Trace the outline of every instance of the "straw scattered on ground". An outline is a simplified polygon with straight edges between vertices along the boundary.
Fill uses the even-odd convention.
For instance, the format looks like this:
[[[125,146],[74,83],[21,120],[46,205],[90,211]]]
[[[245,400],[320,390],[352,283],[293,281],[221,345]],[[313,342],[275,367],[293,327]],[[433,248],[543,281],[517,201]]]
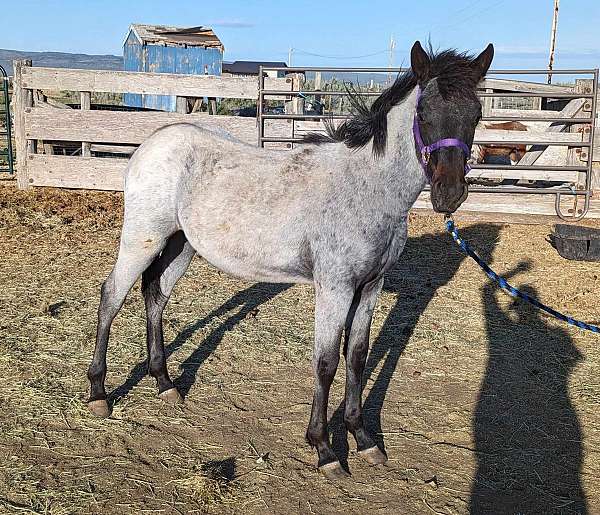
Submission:
[[[165,335],[171,373],[187,400],[183,407],[167,407],[157,398],[153,382],[145,374],[145,322],[139,286],[135,286],[114,325],[110,341],[108,386],[115,407],[109,420],[97,420],[88,413],[86,370],[92,353],[99,286],[115,260],[123,202],[119,193],[91,193],[51,190],[17,191],[11,183],[0,183],[0,253],[2,260],[0,318],[0,511],[24,513],[134,513],[152,509],[165,513],[469,513],[576,513],[600,505],[600,412],[599,337],[562,326],[498,292],[472,262],[464,259],[442,230],[441,217],[413,217],[405,256],[389,276],[375,314],[366,386],[365,414],[370,426],[384,443],[390,459],[388,467],[372,468],[361,462],[341,429],[339,402],[343,393],[343,366],[332,389],[331,411],[334,442],[353,474],[352,479],[330,484],[314,470],[315,453],[303,441],[312,396],[311,353],[313,301],[310,287],[243,283],[227,276],[197,258],[177,287],[165,313]],[[565,261],[545,241],[551,227],[479,224],[461,224],[463,235],[513,283],[577,317],[597,323],[600,264]]]

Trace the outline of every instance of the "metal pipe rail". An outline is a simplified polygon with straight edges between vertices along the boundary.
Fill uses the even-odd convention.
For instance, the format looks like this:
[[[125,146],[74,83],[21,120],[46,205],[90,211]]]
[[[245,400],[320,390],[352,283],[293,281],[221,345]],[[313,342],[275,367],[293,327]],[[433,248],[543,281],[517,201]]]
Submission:
[[[594,120],[591,118],[569,118],[557,116],[555,117],[526,117],[504,116],[483,116],[480,121],[528,121],[551,122],[563,122],[566,124],[573,124],[590,123]],[[330,115],[288,114],[271,114],[263,113],[261,117],[266,120],[271,119],[307,120],[335,119],[347,119],[349,115]],[[516,96],[520,95],[512,95]]]
[[[531,92],[499,93],[477,92],[477,96],[481,98],[486,97],[505,97],[509,98],[518,97],[532,97],[536,98],[540,96],[550,98],[593,98],[593,94],[577,93],[539,93]],[[280,96],[283,94],[291,96],[314,96],[318,95],[323,96],[347,96],[349,92],[343,91],[306,90],[291,90],[283,92],[280,90],[262,90],[262,96]],[[380,96],[381,92],[358,91],[360,96]]]
[[[475,164],[470,167],[474,169],[549,171],[571,171],[585,173],[585,183],[582,190],[563,186],[559,187],[530,188],[524,187],[486,187],[470,186],[469,190],[473,192],[528,194],[555,194],[555,207],[557,215],[564,220],[572,221],[581,219],[587,214],[592,193],[591,188],[593,155],[599,74],[598,69],[567,69],[559,70],[537,69],[517,69],[513,70],[497,69],[488,72],[488,78],[492,75],[546,75],[550,72],[554,75],[587,75],[593,79],[592,92],[553,92],[546,90],[537,92],[533,91],[495,92],[478,91],[477,96],[481,98],[516,98],[591,99],[591,111],[589,117],[568,118],[563,116],[482,116],[481,121],[508,121],[561,123],[565,125],[582,124],[589,124],[590,128],[587,141],[570,142],[541,140],[537,141],[521,140],[515,133],[515,139],[510,141],[476,140],[472,144],[505,146],[522,145],[529,146],[565,146],[571,148],[587,149],[587,163],[581,166],[571,165],[560,166],[528,165],[497,165]],[[258,146],[263,147],[266,142],[285,143],[301,143],[304,139],[296,137],[273,137],[265,135],[265,120],[313,121],[326,119],[335,120],[346,120],[349,115],[268,114],[263,112],[266,97],[274,95],[281,96],[283,92],[265,89],[264,71],[268,70],[298,73],[323,71],[332,72],[353,72],[360,73],[369,72],[382,73],[407,71],[407,68],[352,68],[330,67],[279,67],[261,66],[259,72],[257,117],[258,133]],[[584,197],[584,205],[581,213],[574,216],[565,216],[560,210],[560,200],[562,195]],[[296,89],[283,93],[287,96],[348,96],[348,91],[331,91],[315,90],[305,91]],[[362,96],[370,97],[379,96],[381,92],[357,92]],[[546,84],[539,85],[547,88]]]
[[[407,71],[411,68],[401,67],[382,68],[380,67],[288,67],[267,66],[261,65],[262,70],[277,71],[281,71],[289,73],[301,73],[309,71],[348,72],[352,73],[357,72],[372,72],[374,73],[403,72]],[[562,69],[558,70],[540,69],[493,69],[488,71],[487,75],[546,75],[550,73],[557,75],[594,75],[594,69]]]
[[[2,81],[2,88],[4,99],[4,109],[0,113],[4,114],[6,121],[6,131],[0,132],[0,135],[5,136],[7,141],[7,150],[6,152],[8,164],[7,168],[0,167],[0,173],[4,173],[8,172],[11,176],[14,175],[14,161],[12,141],[12,122],[10,114],[9,87],[9,79],[5,69],[0,64],[0,77]],[[3,151],[0,155],[4,155]]]

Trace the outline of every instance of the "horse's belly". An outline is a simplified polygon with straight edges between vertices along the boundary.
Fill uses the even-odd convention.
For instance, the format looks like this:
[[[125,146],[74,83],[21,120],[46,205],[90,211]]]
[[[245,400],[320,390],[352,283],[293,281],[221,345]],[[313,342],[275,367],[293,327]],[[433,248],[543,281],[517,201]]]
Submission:
[[[194,184],[189,195],[181,199],[179,211],[179,222],[188,239],[199,255],[224,272],[248,280],[257,281],[295,283],[312,281],[312,264],[304,245],[306,229],[294,220],[311,218],[298,206],[296,198],[290,199],[281,194],[277,197],[273,192],[275,187],[260,186],[255,182],[241,182],[240,176],[224,173]]]
[[[312,283],[312,276],[295,271],[275,267],[270,264],[247,260],[239,260],[233,259],[229,256],[211,256],[198,252],[205,260],[223,272],[243,280],[255,282],[280,283],[288,283],[292,284],[305,283],[307,284]]]
[[[198,254],[215,267],[228,274],[249,281],[281,283],[312,283],[312,266],[303,259],[301,249],[296,245],[284,241],[276,242],[269,238],[261,238],[259,234],[249,235],[232,234],[225,236],[216,237],[212,231],[206,231],[204,234],[186,231],[186,236]]]

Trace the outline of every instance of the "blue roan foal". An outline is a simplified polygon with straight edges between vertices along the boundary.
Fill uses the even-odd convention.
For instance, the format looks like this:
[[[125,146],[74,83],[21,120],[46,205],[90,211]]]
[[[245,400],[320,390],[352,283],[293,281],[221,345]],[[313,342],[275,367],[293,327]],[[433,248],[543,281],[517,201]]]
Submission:
[[[431,184],[431,199],[436,212],[453,213],[468,195],[464,175],[467,156],[482,109],[474,90],[488,69],[494,53],[491,44],[476,58],[453,51],[426,52],[417,41],[411,49],[411,70],[403,74],[369,107],[354,95],[355,116],[336,128],[328,126],[328,136],[309,136],[304,146],[288,152],[263,150],[243,143],[225,133],[212,131],[198,125],[182,123],[161,128],[139,147],[128,164],[125,181],[125,210],[118,259],[101,290],[96,345],[88,375],[91,385],[89,408],[97,416],[109,416],[105,387],[107,345],[111,324],[133,284],[141,276],[146,309],[149,374],[156,379],[160,398],[170,402],[182,401],[167,372],[161,316],[177,280],[182,276],[196,253],[221,270],[249,281],[314,284],[315,294],[314,395],[306,439],[318,452],[318,468],[330,478],[346,475],[330,444],[327,428],[327,407],[330,387],[338,366],[340,346],[343,334],[347,372],[344,420],[349,431],[355,437],[360,455],[373,465],[387,460],[365,428],[361,408],[362,376],[368,349],[372,313],[387,270],[398,260],[407,239],[407,214],[428,180]]]

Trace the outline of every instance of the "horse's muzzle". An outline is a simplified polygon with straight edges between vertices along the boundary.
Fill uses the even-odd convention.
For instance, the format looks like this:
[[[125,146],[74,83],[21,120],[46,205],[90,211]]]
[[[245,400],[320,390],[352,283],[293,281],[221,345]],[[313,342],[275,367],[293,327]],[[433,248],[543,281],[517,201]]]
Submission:
[[[431,200],[434,211],[441,213],[447,214],[455,212],[466,199],[468,195],[468,185],[463,181],[452,183],[446,183],[442,181],[437,181],[432,184],[431,191]]]

